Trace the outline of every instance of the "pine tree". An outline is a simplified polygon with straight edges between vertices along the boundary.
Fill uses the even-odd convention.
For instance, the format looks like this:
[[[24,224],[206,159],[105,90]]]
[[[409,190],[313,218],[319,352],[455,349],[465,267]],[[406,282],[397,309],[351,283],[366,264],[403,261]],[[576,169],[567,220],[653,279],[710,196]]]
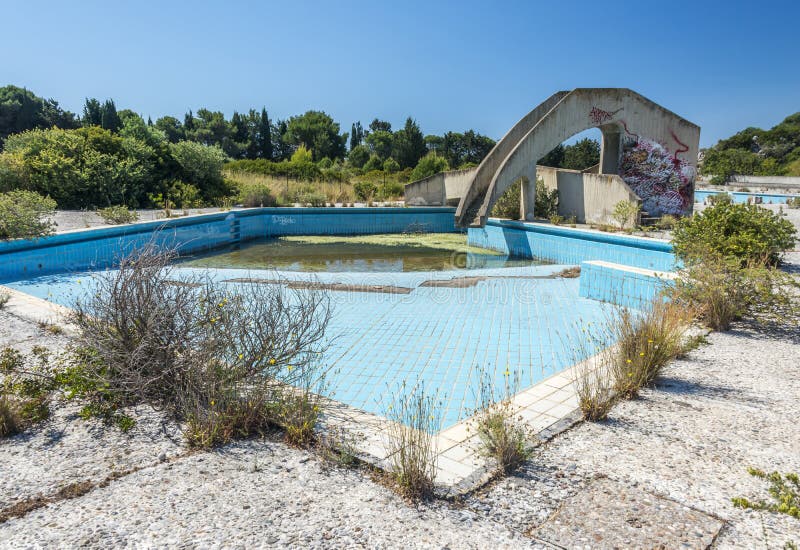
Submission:
[[[101,122],[101,127],[112,132],[117,132],[121,127],[121,122],[119,117],[113,100],[109,99],[104,102],[102,109]]]
[[[272,160],[273,156],[273,149],[271,127],[267,112],[263,107],[258,125],[257,138],[258,136],[258,151],[260,158]]]
[[[100,126],[102,121],[102,107],[99,101],[94,98],[86,98],[83,110],[82,122],[83,126]]]

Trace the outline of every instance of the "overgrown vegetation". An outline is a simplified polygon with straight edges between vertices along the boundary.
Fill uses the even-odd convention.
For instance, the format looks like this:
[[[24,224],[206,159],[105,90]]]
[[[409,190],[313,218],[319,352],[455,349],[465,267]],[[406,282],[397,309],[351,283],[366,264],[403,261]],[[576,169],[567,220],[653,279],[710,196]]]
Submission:
[[[44,347],[34,347],[30,355],[26,356],[14,349],[8,347],[0,351],[0,420],[0,438],[13,436],[24,431],[33,425],[48,419],[50,415],[50,406],[57,383],[58,372],[51,364],[51,355]]]
[[[521,216],[521,181],[517,180],[511,185],[507,189],[494,204],[491,211],[491,216],[501,218],[515,220],[519,220]]]
[[[770,130],[763,130],[759,128],[748,128],[727,139],[721,140],[712,148],[705,151],[701,167],[701,173],[712,176],[712,183],[724,183],[733,175],[800,175],[800,112],[789,116]]]
[[[470,423],[470,430],[476,433],[481,445],[479,451],[486,457],[494,461],[499,470],[505,474],[511,472],[531,455],[527,445],[529,432],[514,406],[513,399],[519,388],[519,373],[512,374],[508,369],[503,373],[504,387],[498,392],[493,374],[483,368],[479,373],[478,406]]]
[[[615,309],[606,323],[612,341],[617,343],[608,350],[607,368],[613,383],[613,389],[620,397],[631,398],[636,396],[640,388],[651,385],[668,363],[683,353],[685,336],[693,319],[693,311],[677,304],[657,299],[642,311],[636,311],[623,308]]]
[[[536,186],[535,205],[534,212],[536,217],[541,218],[550,218],[550,217],[558,214],[558,190],[554,189],[550,190],[545,187],[543,180],[539,179]]]
[[[692,308],[707,327],[717,330],[728,330],[733,322],[747,316],[761,322],[777,324],[796,323],[800,317],[800,306],[797,299],[800,283],[789,274],[772,266],[763,258],[748,259],[743,262],[739,257],[727,257],[717,252],[700,253],[695,248],[684,269],[678,272],[678,276],[673,285],[667,291],[668,296],[677,304]]]
[[[270,423],[286,423],[286,387],[318,378],[322,375],[317,359],[324,346],[323,336],[329,317],[328,297],[316,290],[286,289],[281,285],[247,284],[232,288],[222,287],[200,277],[179,277],[169,265],[175,254],[148,247],[121,261],[118,271],[98,276],[96,290],[77,302],[70,320],[78,329],[78,352],[74,366],[69,372],[73,396],[86,400],[85,414],[112,418],[121,407],[144,402],[188,423],[186,436],[192,446],[213,446],[260,431]]]
[[[399,493],[409,499],[418,500],[432,497],[437,466],[437,451],[434,434],[440,427],[440,405],[433,396],[426,394],[423,385],[418,385],[408,392],[405,381],[386,410],[388,442],[386,450],[391,464],[390,476]]]
[[[734,204],[722,202],[709,207],[692,217],[681,219],[674,230],[672,243],[675,253],[683,260],[704,256],[709,253],[719,255],[726,258],[738,258],[744,263],[748,261],[763,261],[773,265],[777,264],[784,252],[793,248],[796,242],[796,230],[791,222],[765,208],[756,205],[742,204]]]
[[[56,203],[48,197],[44,197],[34,192],[23,190],[13,190],[0,194],[0,239],[19,238],[34,238],[48,235],[54,232],[55,225],[51,219],[55,213]]]
[[[616,203],[612,212],[612,219],[618,224],[620,229],[624,229],[637,223],[640,210],[639,204],[628,200],[623,200]]]
[[[767,473],[755,468],[748,468],[749,474],[770,483],[768,491],[771,498],[770,502],[764,500],[752,501],[743,497],[732,498],[732,504],[737,507],[785,514],[800,520],[800,476],[795,473],[782,474],[778,472]]]
[[[113,206],[102,209],[98,209],[98,213],[106,224],[127,224],[137,221],[139,217],[137,211],[128,209],[126,206]]]

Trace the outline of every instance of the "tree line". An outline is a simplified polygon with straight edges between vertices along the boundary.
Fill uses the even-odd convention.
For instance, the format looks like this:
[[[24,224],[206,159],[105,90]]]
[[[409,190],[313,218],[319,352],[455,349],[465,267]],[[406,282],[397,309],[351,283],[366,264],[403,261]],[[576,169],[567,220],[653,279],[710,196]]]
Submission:
[[[747,128],[726,139],[721,140],[713,147],[702,152],[701,173],[710,176],[713,183],[724,183],[733,175],[753,175],[800,176],[800,112],[787,117],[780,123],[768,130],[752,127]]]
[[[61,207],[94,207],[123,204],[133,207],[158,206],[167,199],[177,205],[209,204],[236,193],[224,175],[237,172],[253,172],[311,181],[321,179],[351,182],[360,178],[375,180],[390,176],[396,184],[419,179],[443,170],[477,166],[494,146],[494,139],[471,130],[426,136],[414,118],[408,117],[402,127],[394,130],[390,122],[376,118],[365,128],[360,121],[352,124],[349,132],[343,132],[340,124],[324,111],[313,110],[285,119],[271,119],[266,108],[234,111],[231,117],[205,108],[186,112],[182,119],[165,115],[153,121],[129,109],[118,109],[113,99],[87,98],[79,115],[61,108],[56,100],[38,97],[32,91],[14,86],[0,87],[0,191],[21,188],[52,196]],[[560,146],[541,161],[550,166],[583,169],[599,160],[599,143],[590,139],[571,146]]]

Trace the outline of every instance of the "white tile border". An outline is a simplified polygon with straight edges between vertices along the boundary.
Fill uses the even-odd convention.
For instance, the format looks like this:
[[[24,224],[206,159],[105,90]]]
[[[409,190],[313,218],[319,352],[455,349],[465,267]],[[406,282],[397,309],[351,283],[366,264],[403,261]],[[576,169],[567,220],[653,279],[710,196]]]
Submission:
[[[567,426],[575,421],[577,406],[577,399],[572,380],[582,365],[595,365],[600,353],[583,362],[563,370],[514,395],[511,405],[531,430],[531,435],[540,437],[556,425],[567,421]],[[438,457],[436,480],[443,494],[463,493],[489,480],[493,472],[480,455],[477,437],[469,429],[475,418],[470,417],[433,435]],[[382,416],[367,412],[330,398],[325,398],[324,413],[319,425],[322,431],[334,428],[341,429],[354,436],[356,453],[359,459],[383,469],[390,468],[388,424],[394,422]],[[0,291],[7,292],[11,297],[5,308],[13,314],[30,321],[60,324],[69,334],[73,330],[66,322],[70,309],[1,285]]]

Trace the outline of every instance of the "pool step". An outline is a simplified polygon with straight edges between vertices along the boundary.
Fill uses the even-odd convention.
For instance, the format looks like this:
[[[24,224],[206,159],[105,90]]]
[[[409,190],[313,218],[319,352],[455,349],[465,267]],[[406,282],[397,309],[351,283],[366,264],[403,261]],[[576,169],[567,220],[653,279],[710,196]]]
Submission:
[[[230,222],[230,234],[232,241],[237,242],[241,241],[241,229],[240,222],[239,218],[233,217]]]

